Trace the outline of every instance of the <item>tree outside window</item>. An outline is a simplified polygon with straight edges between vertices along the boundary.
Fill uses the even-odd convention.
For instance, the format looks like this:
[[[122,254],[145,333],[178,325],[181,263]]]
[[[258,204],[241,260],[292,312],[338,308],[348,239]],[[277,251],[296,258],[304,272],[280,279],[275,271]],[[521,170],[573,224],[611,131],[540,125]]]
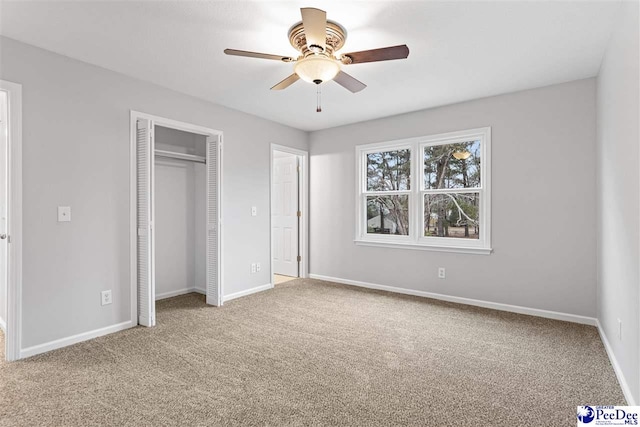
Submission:
[[[411,151],[407,149],[399,150],[370,153],[366,155],[367,167],[367,191],[375,195],[367,195],[367,233],[409,235],[409,194],[393,194],[410,191],[411,181]],[[374,193],[383,193],[378,195]]]
[[[425,146],[423,150],[424,164],[424,236],[428,236],[478,239],[480,231],[479,213],[480,199],[480,192],[470,192],[460,189],[476,189],[481,187],[481,144],[479,140],[459,143]]]

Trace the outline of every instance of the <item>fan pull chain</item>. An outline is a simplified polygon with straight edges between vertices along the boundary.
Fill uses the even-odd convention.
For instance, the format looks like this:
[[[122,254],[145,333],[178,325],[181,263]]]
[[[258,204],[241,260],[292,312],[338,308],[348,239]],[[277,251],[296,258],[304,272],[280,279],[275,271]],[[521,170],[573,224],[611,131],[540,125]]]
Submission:
[[[320,84],[317,84],[317,107],[316,112],[320,112],[322,111],[321,104],[321,91]]]

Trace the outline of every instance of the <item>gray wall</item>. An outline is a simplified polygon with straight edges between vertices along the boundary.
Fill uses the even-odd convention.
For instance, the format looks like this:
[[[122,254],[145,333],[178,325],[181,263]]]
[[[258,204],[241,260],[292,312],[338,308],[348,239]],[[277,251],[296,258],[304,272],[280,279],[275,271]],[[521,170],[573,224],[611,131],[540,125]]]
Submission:
[[[224,282],[226,295],[270,283],[269,269],[250,275],[250,262],[259,262],[269,266],[269,151],[271,142],[307,150],[307,133],[184,95],[3,37],[0,41],[0,79],[23,84],[23,228],[24,232],[23,277],[23,348],[130,320],[129,165],[129,133],[130,109],[224,131]],[[56,209],[58,205],[71,206],[73,222],[56,223]],[[113,289],[113,305],[100,307],[100,291]],[[258,206],[258,217],[251,217],[251,205]]]
[[[639,143],[640,139],[639,122],[639,61],[638,2],[624,4],[621,8],[620,21],[610,40],[597,81],[597,172],[598,180],[597,195],[598,217],[598,318],[627,382],[636,404],[640,401],[640,357],[639,353],[640,317],[640,266],[640,163]],[[618,319],[622,320],[622,340],[618,336]]]
[[[156,299],[176,291],[195,288],[195,260],[196,252],[195,237],[196,233],[195,226],[195,163],[179,160],[156,158],[155,163],[154,193],[155,197],[155,285]],[[205,215],[204,210],[201,215]]]
[[[310,134],[311,206],[311,272],[315,274],[417,290],[593,317],[596,313],[595,165],[595,79],[588,79],[575,82],[494,97],[316,132]],[[355,200],[354,145],[476,128],[492,126],[492,199],[493,255],[477,255],[357,246],[353,243],[354,235]],[[437,279],[437,267],[447,268],[446,280]]]

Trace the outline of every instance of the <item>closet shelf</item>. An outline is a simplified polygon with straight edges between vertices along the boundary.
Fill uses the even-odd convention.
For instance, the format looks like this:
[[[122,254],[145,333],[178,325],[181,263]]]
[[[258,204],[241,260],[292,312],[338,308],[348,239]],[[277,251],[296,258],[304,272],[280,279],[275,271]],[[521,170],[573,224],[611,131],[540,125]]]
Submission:
[[[196,162],[201,163],[206,163],[205,157],[196,155],[182,153],[156,149],[154,152],[156,156],[164,157]]]

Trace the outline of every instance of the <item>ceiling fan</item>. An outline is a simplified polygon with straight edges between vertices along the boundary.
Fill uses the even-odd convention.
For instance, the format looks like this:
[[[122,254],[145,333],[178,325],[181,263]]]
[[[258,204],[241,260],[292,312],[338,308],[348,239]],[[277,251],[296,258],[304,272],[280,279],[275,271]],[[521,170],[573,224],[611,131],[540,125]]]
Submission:
[[[294,73],[272,87],[271,90],[283,90],[300,79],[317,85],[332,80],[354,93],[358,92],[364,89],[366,85],[340,69],[343,65],[347,65],[408,58],[409,50],[406,45],[402,45],[342,54],[336,54],[344,45],[347,35],[346,29],[336,22],[327,19],[325,11],[314,8],[301,8],[302,21],[295,24],[287,31],[291,45],[300,52],[298,58],[231,49],[225,49],[224,54],[231,55],[276,60],[288,63],[294,63]]]

